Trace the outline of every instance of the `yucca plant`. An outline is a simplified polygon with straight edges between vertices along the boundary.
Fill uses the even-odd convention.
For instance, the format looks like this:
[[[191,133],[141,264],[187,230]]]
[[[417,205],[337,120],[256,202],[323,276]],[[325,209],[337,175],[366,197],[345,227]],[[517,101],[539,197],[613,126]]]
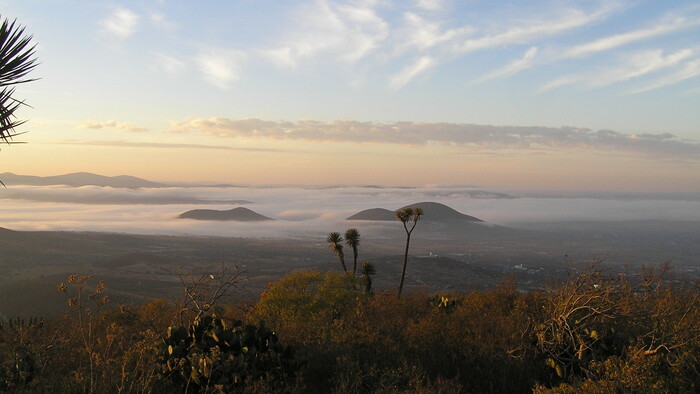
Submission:
[[[0,141],[9,144],[14,142],[12,138],[22,133],[17,133],[16,128],[25,122],[16,118],[15,112],[24,102],[13,97],[15,90],[15,85],[32,81],[34,79],[25,79],[26,75],[37,65],[35,56],[35,45],[30,46],[32,36],[24,36],[24,27],[17,25],[15,21],[4,19],[0,28],[0,88],[3,88],[0,92]],[[1,180],[0,184],[4,186]]]
[[[11,143],[13,137],[19,134],[14,129],[25,122],[16,119],[15,112],[19,106],[25,103],[13,97],[15,85],[35,80],[25,78],[29,72],[36,67],[35,45],[30,46],[32,36],[24,36],[24,27],[19,26],[16,22],[5,19],[0,27],[0,86],[2,90],[0,94],[0,139],[6,143]]]
[[[360,234],[358,230],[354,228],[350,228],[345,233],[345,241],[348,246],[352,248],[353,254],[353,274],[354,276],[357,270],[358,248],[360,244]]]
[[[347,268],[345,262],[342,241],[343,243],[343,239],[339,232],[332,232],[328,234],[326,241],[329,243],[329,249],[334,252],[337,256],[340,262],[344,272],[347,273]]]
[[[398,292],[398,297],[401,297],[404,282],[407,263],[411,235],[423,213],[422,208],[405,208],[395,212],[395,217],[402,222],[406,235],[406,240],[402,272]]]
[[[372,286],[373,282],[371,276],[376,274],[376,270],[374,264],[370,262],[366,261],[362,263],[360,270],[361,279],[365,285],[365,290],[366,294],[370,294],[372,290]]]

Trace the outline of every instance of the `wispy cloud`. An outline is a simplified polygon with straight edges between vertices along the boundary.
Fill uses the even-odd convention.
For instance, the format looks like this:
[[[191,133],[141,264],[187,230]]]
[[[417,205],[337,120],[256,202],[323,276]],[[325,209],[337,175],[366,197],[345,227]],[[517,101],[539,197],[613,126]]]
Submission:
[[[657,25],[620,34],[614,35],[583,44],[575,46],[565,51],[561,56],[565,58],[570,57],[579,57],[589,55],[593,53],[610,50],[620,46],[635,42],[652,38],[658,36],[668,34],[683,29],[700,25],[700,17],[696,16],[671,15],[666,17]]]
[[[106,141],[82,141],[67,140],[63,141],[54,142],[54,144],[61,145],[72,145],[95,146],[115,147],[134,148],[147,148],[170,149],[195,149],[218,150],[242,151],[261,152],[283,152],[282,150],[265,148],[251,148],[235,147],[219,145],[195,144],[169,143],[139,142],[118,140]]]
[[[241,64],[245,58],[245,53],[235,50],[217,48],[219,49],[210,49],[200,53],[195,60],[199,69],[202,73],[207,81],[217,87],[224,89],[228,88],[233,81],[240,79],[240,70]]]
[[[518,26],[511,27],[504,31],[466,40],[453,46],[453,51],[460,54],[463,54],[483,49],[504,46],[512,44],[524,44],[536,39],[560,34],[601,20],[607,17],[620,7],[616,2],[606,4],[600,8],[594,11],[589,13],[576,9],[571,9],[559,15],[555,15],[547,19],[539,20]]]
[[[558,149],[608,150],[643,153],[651,155],[700,159],[700,142],[682,140],[669,133],[629,135],[609,130],[595,131],[583,128],[563,127],[556,128],[533,126],[500,126],[446,123],[442,122],[426,123],[405,122],[383,123],[352,121],[338,121],[326,122],[305,120],[294,122],[279,122],[251,119],[212,118],[208,119],[192,119],[172,123],[171,132],[190,132],[219,137],[263,138],[325,142],[379,143],[419,146],[435,143],[469,148],[510,149],[523,150],[549,148]]]
[[[641,93],[671,85],[673,85],[686,80],[700,76],[700,59],[695,59],[686,63],[685,63],[681,69],[669,75],[662,77],[651,83],[639,89],[633,91],[632,93]]]
[[[504,67],[494,71],[486,75],[479,79],[479,81],[483,81],[500,78],[511,76],[521,71],[531,68],[534,64],[534,60],[538,52],[538,47],[532,47],[527,50],[523,57]]]
[[[403,17],[405,24],[403,28],[398,29],[396,34],[399,38],[399,43],[398,47],[399,51],[404,51],[413,48],[422,51],[467,36],[476,30],[470,26],[466,26],[450,29],[443,29],[442,24],[432,20],[427,19],[413,12],[406,12]]]
[[[591,88],[606,86],[615,83],[625,81],[659,71],[679,64],[693,55],[695,52],[691,49],[683,49],[665,56],[662,49],[642,51],[626,56],[624,60],[616,66],[597,70],[590,73],[572,74],[561,77],[547,83],[538,90],[538,93],[560,87],[579,83],[583,83],[586,87]]]
[[[118,122],[114,120],[109,120],[100,122],[90,121],[84,122],[77,125],[77,129],[92,129],[90,130],[108,129],[132,133],[145,133],[149,131],[148,129],[141,127],[136,126],[126,122]]]
[[[443,0],[417,0],[416,2],[416,6],[417,8],[426,10],[435,11],[440,10],[444,8]]]
[[[381,42],[387,38],[389,30],[389,25],[374,9],[376,5],[374,1],[362,1],[340,4],[324,0],[318,0],[310,6],[303,8],[299,11],[298,24],[289,32],[280,45],[261,51],[263,55],[281,67],[293,68],[298,66],[302,61],[319,59],[323,60],[332,59],[350,63],[359,61],[379,47]]]
[[[390,78],[390,82],[389,87],[392,89],[399,89],[408,83],[417,76],[436,65],[435,61],[432,57],[424,56],[415,61],[413,64],[409,65]]]
[[[110,16],[101,22],[101,25],[104,31],[116,38],[123,39],[127,38],[134,34],[137,30],[140,17],[137,14],[130,10],[125,8],[116,8]]]
[[[156,52],[152,54],[154,61],[152,66],[155,71],[164,73],[167,75],[173,76],[178,74],[186,68],[186,64],[181,60],[175,57],[161,53]]]

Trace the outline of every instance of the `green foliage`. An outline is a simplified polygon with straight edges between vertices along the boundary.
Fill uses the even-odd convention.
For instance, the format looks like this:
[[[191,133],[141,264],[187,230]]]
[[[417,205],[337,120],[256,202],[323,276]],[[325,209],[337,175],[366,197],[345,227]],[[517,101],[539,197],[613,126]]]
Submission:
[[[329,243],[329,249],[334,252],[337,256],[343,269],[343,272],[348,272],[344,258],[343,245],[342,246],[343,239],[339,232],[332,232],[327,235],[326,241]]]
[[[354,310],[357,298],[363,294],[356,288],[356,281],[353,276],[335,272],[305,271],[300,271],[288,275],[268,287],[261,295],[260,300],[253,309],[251,319],[255,321],[264,320],[277,329],[286,338],[292,338],[299,343],[307,343],[311,340],[315,340],[327,334],[327,329],[342,323],[345,317]]]
[[[511,281],[485,292],[430,294],[412,291],[397,300],[395,292],[377,290],[369,297],[353,276],[336,272],[300,271],[291,274],[270,285],[250,309],[221,304],[215,317],[210,313],[199,317],[196,309],[182,315],[182,307],[160,300],[137,306],[100,309],[103,285],[91,286],[88,277],[74,277],[61,289],[71,301],[70,314],[58,319],[17,319],[0,324],[0,391],[19,392],[263,392],[424,393],[442,392],[517,393],[699,392],[700,388],[700,296],[698,288],[664,280],[664,270],[646,270],[637,276],[616,276],[595,268],[543,292],[519,293]],[[235,319],[250,321],[266,320],[274,332],[262,325],[247,325]],[[295,348],[294,357],[280,342]],[[183,315],[192,323],[183,326]]]
[[[543,301],[541,320],[531,329],[539,351],[545,358],[545,363],[557,376],[551,382],[561,382],[578,387],[587,387],[594,382],[615,381],[619,391],[641,392],[641,387],[658,387],[660,391],[679,392],[694,391],[700,374],[695,354],[700,338],[699,301],[697,288],[685,289],[669,285],[665,280],[666,267],[659,270],[646,270],[642,272],[642,280],[635,284],[620,275],[614,276],[597,269],[586,272],[554,289]]]
[[[357,269],[358,249],[360,244],[361,237],[358,230],[354,228],[351,228],[345,231],[345,240],[347,245],[352,248],[353,254],[353,269],[352,271],[353,275],[356,273]]]
[[[190,327],[181,326],[168,328],[161,360],[163,372],[173,380],[177,387],[209,390],[214,388],[228,391],[257,380],[264,380],[268,382],[276,382],[283,387],[287,378],[293,374],[298,367],[294,360],[291,346],[283,347],[276,334],[265,328],[263,321],[256,327],[252,325],[243,326],[242,322],[236,320],[229,327],[223,319],[210,316],[206,316],[200,319],[196,319]]]
[[[1,89],[0,94],[0,142],[11,143],[13,137],[17,135],[14,129],[25,122],[15,120],[15,112],[24,102],[13,97],[15,85],[32,81],[31,79],[25,79],[26,75],[36,66],[35,46],[30,46],[31,36],[24,36],[24,28],[16,24],[16,22],[5,19],[0,26],[0,85]]]
[[[370,261],[366,261],[362,263],[360,270],[360,277],[361,281],[365,286],[365,293],[370,294],[372,290],[372,285],[373,283],[372,276],[376,274],[376,269],[373,263],[369,262]]]
[[[405,209],[395,211],[395,217],[401,222],[406,233],[406,241],[404,253],[404,257],[401,277],[398,292],[398,297],[400,298],[402,294],[404,283],[408,257],[411,235],[417,224],[423,214],[422,208],[403,208]]]

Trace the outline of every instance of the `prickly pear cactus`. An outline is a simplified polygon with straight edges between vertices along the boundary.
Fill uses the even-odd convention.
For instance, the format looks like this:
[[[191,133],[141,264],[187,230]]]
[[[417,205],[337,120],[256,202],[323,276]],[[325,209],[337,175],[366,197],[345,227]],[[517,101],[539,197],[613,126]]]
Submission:
[[[36,376],[36,365],[34,354],[28,338],[32,336],[28,332],[42,329],[44,322],[43,318],[30,317],[28,320],[18,317],[4,323],[0,321],[0,366],[0,391],[5,392],[20,391],[30,383]]]
[[[265,328],[263,321],[258,326],[244,325],[239,321],[235,321],[230,326],[222,319],[210,316],[205,316],[188,327],[181,326],[168,328],[164,343],[161,359],[163,373],[171,378],[175,384],[182,387],[207,388],[233,388],[242,386],[255,380],[264,379],[268,381],[276,381],[282,386],[299,366],[294,362],[292,348],[281,345],[276,334]]]

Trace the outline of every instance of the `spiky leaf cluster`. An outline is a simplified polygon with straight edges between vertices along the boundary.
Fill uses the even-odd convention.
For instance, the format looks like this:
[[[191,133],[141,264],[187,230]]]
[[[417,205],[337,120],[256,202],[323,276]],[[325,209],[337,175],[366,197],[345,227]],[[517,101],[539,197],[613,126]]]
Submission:
[[[228,326],[223,319],[207,316],[196,320],[188,327],[169,327],[165,338],[161,360],[163,373],[171,378],[175,384],[184,387],[232,389],[262,378],[284,386],[285,380],[294,373],[298,366],[294,361],[292,348],[283,346],[275,333],[267,329],[262,321],[257,327],[253,325],[244,325],[239,320]]]

